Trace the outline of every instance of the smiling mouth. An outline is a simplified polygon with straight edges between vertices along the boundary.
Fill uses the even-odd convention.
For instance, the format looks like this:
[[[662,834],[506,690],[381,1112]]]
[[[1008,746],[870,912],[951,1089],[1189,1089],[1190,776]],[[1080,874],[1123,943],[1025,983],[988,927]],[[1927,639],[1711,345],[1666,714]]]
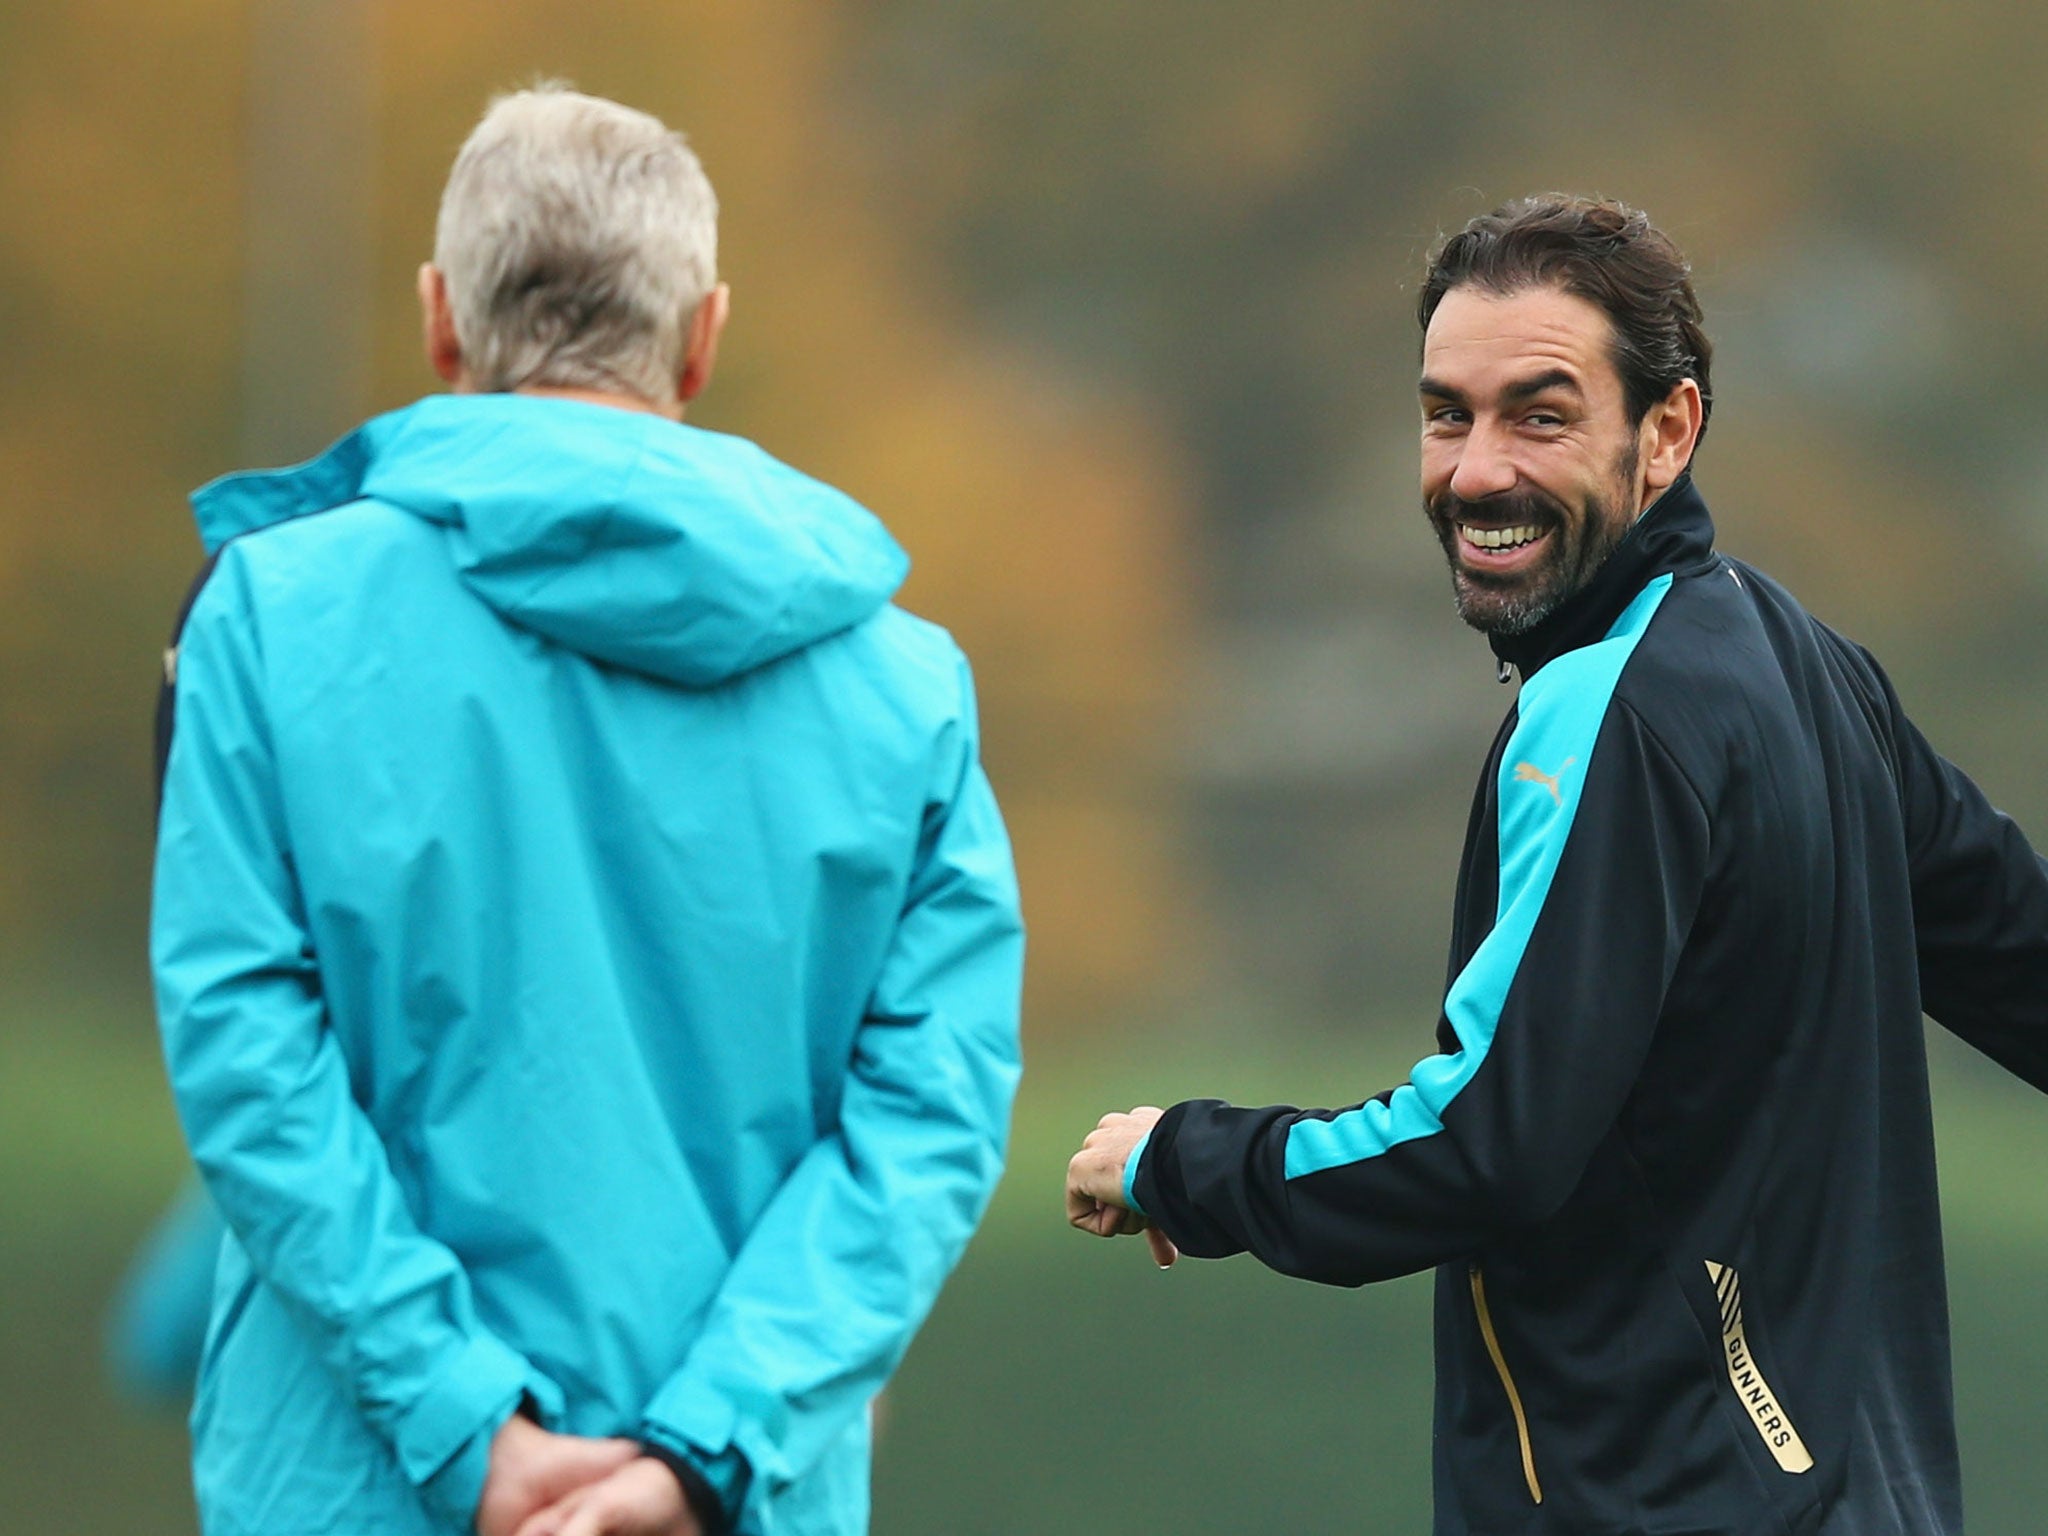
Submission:
[[[1547,534],[1548,528],[1538,525],[1522,525],[1500,528],[1484,528],[1460,522],[1457,527],[1461,543],[1471,549],[1490,553],[1509,552],[1523,548],[1540,540]]]

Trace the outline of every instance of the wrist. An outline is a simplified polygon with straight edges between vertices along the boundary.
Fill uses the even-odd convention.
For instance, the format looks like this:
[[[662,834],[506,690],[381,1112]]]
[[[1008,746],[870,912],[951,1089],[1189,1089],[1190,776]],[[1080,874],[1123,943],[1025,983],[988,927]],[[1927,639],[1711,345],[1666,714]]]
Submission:
[[[680,1484],[684,1501],[704,1536],[731,1536],[735,1523],[735,1512],[744,1495],[744,1461],[734,1453],[727,1453],[739,1466],[742,1478],[725,1477],[726,1488],[714,1482],[711,1472],[730,1472],[724,1468],[713,1468],[709,1473],[688,1455],[658,1441],[643,1439],[639,1442],[642,1453],[664,1465]]]
[[[1149,1215],[1139,1200],[1137,1186],[1143,1156],[1152,1138],[1153,1128],[1148,1126],[1132,1145],[1126,1156],[1120,1179],[1122,1203],[1125,1208],[1141,1215]]]

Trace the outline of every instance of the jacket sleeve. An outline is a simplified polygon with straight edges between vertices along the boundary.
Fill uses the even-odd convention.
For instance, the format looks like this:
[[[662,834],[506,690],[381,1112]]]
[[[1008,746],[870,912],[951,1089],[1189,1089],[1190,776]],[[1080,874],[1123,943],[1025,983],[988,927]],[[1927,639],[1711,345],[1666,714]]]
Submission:
[[[704,1471],[745,1532],[764,1529],[763,1504],[806,1471],[861,1412],[899,1361],[973,1232],[1000,1175],[1018,1065],[1022,930],[1008,841],[976,753],[971,687],[961,662],[962,712],[945,733],[907,897],[857,1036],[836,1127],[797,1164],[748,1235],[685,1361],[646,1407],[640,1438]]]
[[[1923,1009],[1939,1023],[2036,1087],[2048,1092],[2048,867],[2012,819],[1994,808],[1967,775],[1939,756],[1905,714],[1887,680],[1884,685],[1892,722],[1911,883]]]
[[[452,1251],[417,1228],[379,1138],[352,1093],[349,1068],[326,1016],[319,970],[294,869],[265,702],[264,661],[247,565],[232,548],[194,608],[178,653],[178,718],[164,786],[153,899],[152,960],[171,1087],[198,1169],[255,1274],[298,1319],[328,1367],[432,1506],[466,1525],[481,1489],[490,1435],[528,1391],[544,1404],[557,1394],[526,1361],[478,1321],[467,1279]]]
[[[1390,1092],[1343,1111],[1241,1108],[1206,1100],[1173,1106],[1126,1165],[1130,1196],[1185,1252],[1205,1258],[1246,1250],[1279,1271],[1332,1284],[1359,1284],[1432,1266],[1471,1252],[1495,1232],[1539,1221],[1563,1203],[1617,1117],[1641,1067],[1705,885],[1710,833],[1705,804],[1671,755],[1625,704],[1610,704],[1594,679],[1553,674],[1576,665],[1576,652],[1531,679],[1498,770],[1498,887],[1495,923],[1449,988],[1438,1028],[1439,1049]]]

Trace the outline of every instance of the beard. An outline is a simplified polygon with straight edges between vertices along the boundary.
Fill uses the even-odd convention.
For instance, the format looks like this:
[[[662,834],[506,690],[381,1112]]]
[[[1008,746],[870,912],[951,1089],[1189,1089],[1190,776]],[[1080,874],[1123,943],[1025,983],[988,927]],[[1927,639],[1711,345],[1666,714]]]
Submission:
[[[1606,492],[1589,492],[1575,513],[1548,493],[1530,487],[1472,503],[1446,489],[1425,502],[1425,511],[1449,564],[1458,614],[1467,624],[1489,635],[1519,636],[1538,626],[1587,584],[1626,537],[1635,520],[1624,512],[1633,487],[1636,456],[1632,444],[1615,466],[1614,479]],[[1459,522],[1490,526],[1532,525],[1546,531],[1546,547],[1539,563],[1511,575],[1499,576],[1467,566],[1460,557]]]

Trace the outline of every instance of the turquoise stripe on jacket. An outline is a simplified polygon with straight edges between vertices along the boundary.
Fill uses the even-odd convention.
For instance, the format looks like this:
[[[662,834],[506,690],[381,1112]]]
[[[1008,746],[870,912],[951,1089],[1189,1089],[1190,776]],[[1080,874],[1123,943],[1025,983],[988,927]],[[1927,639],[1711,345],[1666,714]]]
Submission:
[[[1483,1065],[1572,827],[1602,722],[1623,669],[1671,585],[1669,574],[1650,582],[1615,622],[1605,639],[1553,660],[1526,683],[1518,703],[1518,720],[1500,763],[1497,801],[1500,873],[1495,925],[1449,989],[1444,1009],[1461,1049],[1424,1058],[1386,1101],[1374,1100],[1329,1119],[1302,1119],[1289,1128],[1285,1162],[1286,1176],[1295,1179],[1383,1154],[1395,1146],[1442,1132],[1444,1114]],[[1521,777],[1524,764],[1535,774]]]

